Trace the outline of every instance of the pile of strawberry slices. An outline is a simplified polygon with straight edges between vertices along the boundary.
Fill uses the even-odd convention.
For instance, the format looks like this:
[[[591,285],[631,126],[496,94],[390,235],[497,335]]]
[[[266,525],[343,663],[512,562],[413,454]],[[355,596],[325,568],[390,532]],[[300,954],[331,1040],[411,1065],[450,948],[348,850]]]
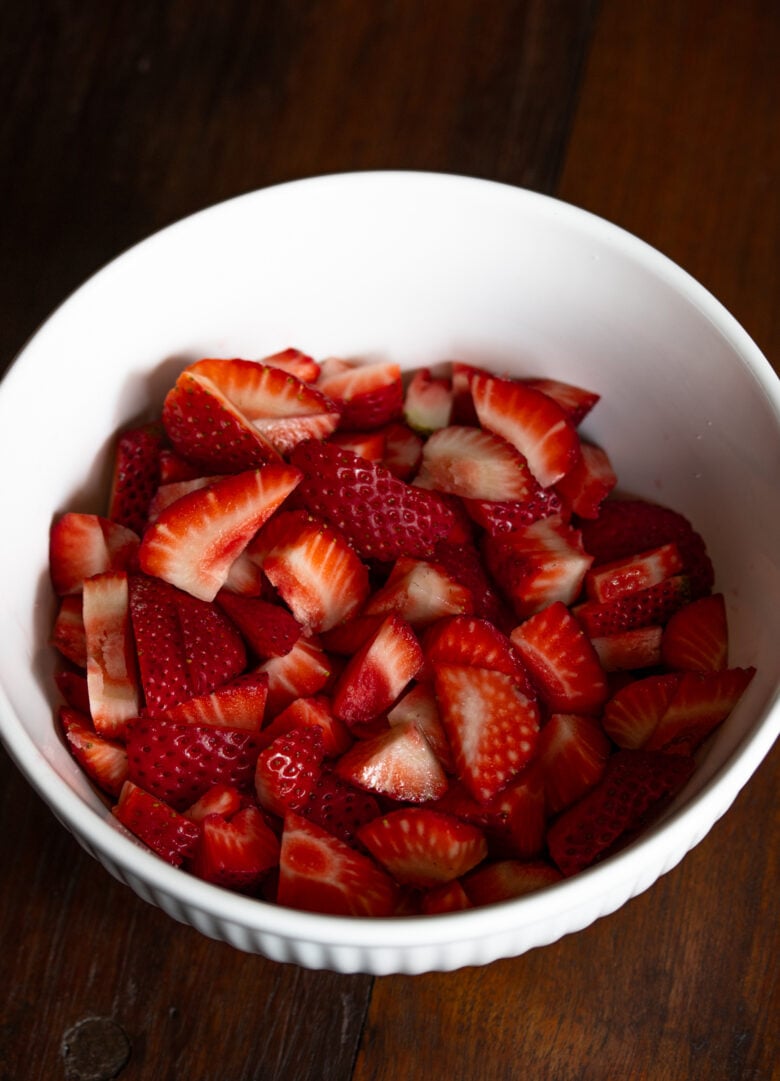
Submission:
[[[729,667],[726,611],[703,540],[680,512],[615,494],[616,477],[606,451],[580,437],[579,424],[599,400],[595,393],[553,380],[509,378],[459,362],[403,377],[397,364],[320,361],[290,348],[263,360],[203,359],[189,365],[168,391],[159,421],[119,433],[106,513],[64,512],[50,529],[50,571],[59,604],[51,640],[61,655],[58,722],[74,758],[108,799],[118,822],[166,861],[214,884],[293,908],[343,915],[432,914],[494,903],[546,886],[609,856],[632,839],[688,781],[697,747],[729,714],[754,674],[752,668]]]

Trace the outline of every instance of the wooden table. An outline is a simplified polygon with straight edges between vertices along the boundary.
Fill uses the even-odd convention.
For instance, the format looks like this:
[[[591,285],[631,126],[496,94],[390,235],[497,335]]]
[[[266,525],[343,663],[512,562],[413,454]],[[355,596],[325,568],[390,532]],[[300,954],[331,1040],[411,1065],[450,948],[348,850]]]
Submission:
[[[4,367],[57,302],[119,251],[185,214],[249,189],[328,171],[399,168],[467,173],[552,193],[611,219],[664,250],[719,296],[777,366],[780,357],[780,7],[772,0],[506,0],[222,0],[217,4],[131,0],[5,0],[0,7],[0,204],[2,208],[0,362]],[[516,959],[450,974],[377,978],[305,971],[236,952],[175,923],[116,883],[60,827],[7,760],[0,754],[0,957],[0,1080],[15,1081],[122,1077],[120,1081],[420,1081],[625,1079],[723,1081],[778,1078],[778,864],[780,755],[775,749],[728,814],[688,858],[648,892],[582,933]],[[89,1068],[85,1047],[94,1034],[102,1059]]]

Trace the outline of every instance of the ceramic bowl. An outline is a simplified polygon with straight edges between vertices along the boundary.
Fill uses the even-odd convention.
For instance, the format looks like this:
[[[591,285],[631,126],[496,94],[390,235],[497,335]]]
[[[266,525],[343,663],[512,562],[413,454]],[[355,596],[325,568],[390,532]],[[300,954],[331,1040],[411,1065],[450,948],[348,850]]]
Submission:
[[[446,970],[483,963],[548,944],[613,911],[676,865],[727,809],[770,749],[780,726],[780,559],[780,394],[777,377],[744,330],[708,292],[664,256],[611,224],[555,200],[499,184],[458,177],[408,173],[371,173],[308,179],[242,196],[173,225],[116,259],[67,300],[37,332],[0,384],[3,550],[0,566],[0,729],[9,754],[55,815],[111,874],[173,917],[237,948],[309,967],[376,973]],[[329,917],[292,911],[229,893],[170,867],[123,834],[66,750],[53,725],[55,659],[47,641],[55,607],[47,572],[48,531],[54,514],[67,509],[102,511],[107,488],[111,439],[118,426],[153,417],[180,367],[202,355],[262,357],[291,344],[314,355],[395,360],[408,369],[454,357],[527,375],[549,375],[597,390],[603,398],[586,422],[583,433],[606,448],[626,489],[683,511],[707,539],[729,612],[732,664],[756,666],[758,673],[732,715],[709,743],[691,782],[658,824],[624,851],[578,876],[528,897],[478,910],[432,917],[378,920]]]

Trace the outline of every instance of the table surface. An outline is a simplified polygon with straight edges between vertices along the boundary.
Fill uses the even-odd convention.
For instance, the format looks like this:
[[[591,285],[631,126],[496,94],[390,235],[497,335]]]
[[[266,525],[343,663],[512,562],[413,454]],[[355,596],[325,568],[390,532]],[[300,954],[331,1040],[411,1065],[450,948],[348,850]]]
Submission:
[[[373,0],[223,0],[204,9],[187,1],[55,0],[43,4],[6,0],[0,6],[0,204],[3,209],[0,286],[0,366],[5,367],[53,306],[114,255],[173,220],[235,194],[291,179],[335,171],[394,168],[466,173],[557,195],[625,226],[679,262],[723,301],[776,366],[780,363],[780,8],[775,0]],[[65,833],[0,751],[0,941],[5,969],[0,992],[0,1081],[104,1078],[207,1081],[415,1081],[419,1079],[623,1079],[725,1081],[778,1077],[778,863],[780,754],[775,748],[729,812],[684,862],[643,895],[581,933],[524,956],[454,973],[374,978],[307,971],[242,954],[177,924],[115,882]]]

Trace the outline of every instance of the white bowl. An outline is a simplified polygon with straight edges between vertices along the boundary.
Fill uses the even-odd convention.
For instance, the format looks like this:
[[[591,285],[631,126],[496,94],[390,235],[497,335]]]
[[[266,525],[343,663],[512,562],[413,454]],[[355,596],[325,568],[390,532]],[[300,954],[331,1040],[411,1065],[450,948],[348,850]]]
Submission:
[[[238,948],[314,968],[381,973],[452,969],[516,955],[582,928],[645,889],[683,857],[726,811],[773,744],[780,726],[780,561],[780,392],[777,378],[750,338],[709,293],[659,253],[614,226],[558,201],[503,185],[442,175],[379,173],[327,177],[288,184],[234,199],[164,230],[115,260],[63,304],[32,339],[0,385],[0,459],[2,463],[3,559],[0,563],[0,731],[12,758],[59,819],[112,874],[170,915]],[[605,446],[617,467],[622,487],[685,512],[707,539],[729,610],[733,663],[759,670],[740,704],[709,746],[695,776],[662,822],[622,853],[579,876],[527,897],[485,909],[434,917],[364,920],[299,913],[227,893],[168,866],[122,833],[66,750],[54,727],[53,655],[47,644],[54,608],[47,572],[48,531],[54,513],[68,509],[102,511],[108,477],[108,447],[117,426],[154,415],[180,366],[203,355],[260,357],[291,344],[315,355],[394,359],[407,369],[453,357],[581,384],[603,394],[584,431]]]

